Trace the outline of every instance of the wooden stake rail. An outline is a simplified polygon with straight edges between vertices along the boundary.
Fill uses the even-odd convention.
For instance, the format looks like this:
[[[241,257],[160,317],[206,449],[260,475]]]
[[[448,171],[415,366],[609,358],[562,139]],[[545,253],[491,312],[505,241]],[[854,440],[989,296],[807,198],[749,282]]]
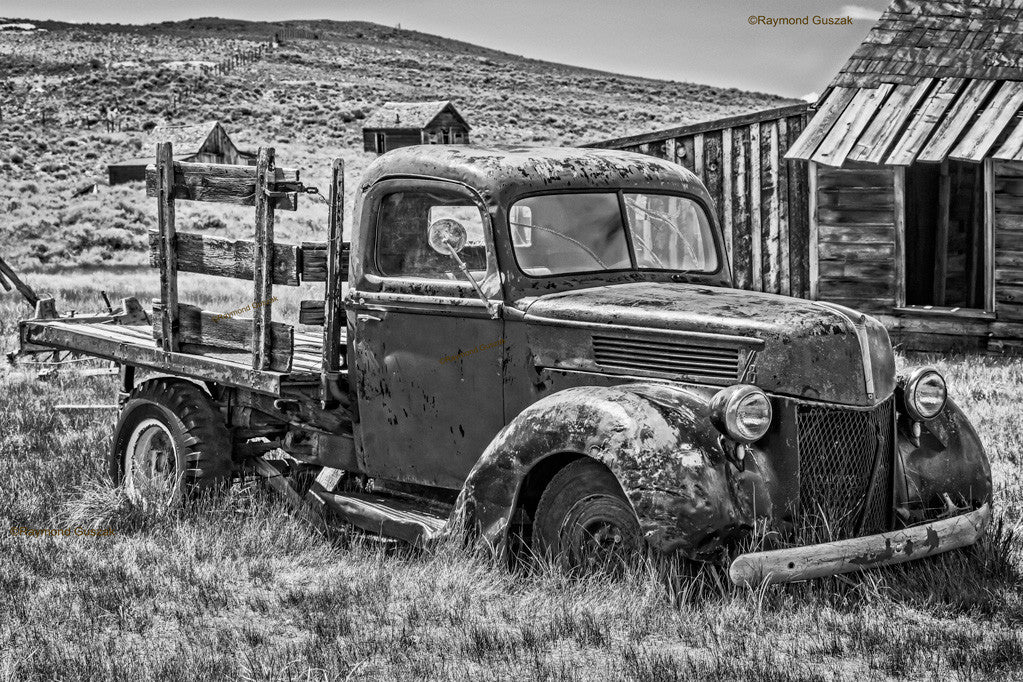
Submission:
[[[275,208],[281,210],[297,210],[297,192],[301,186],[298,170],[266,167],[260,172],[258,166],[178,162],[171,160],[172,174],[167,174],[167,182],[174,199],[232,204],[246,206],[256,206],[257,175],[261,175],[259,181],[279,195],[275,197]],[[157,165],[148,167],[146,173],[147,197],[157,197],[161,183],[159,155]],[[273,149],[264,147],[272,159]]]
[[[251,350],[251,366],[254,371],[289,372],[292,366],[294,332],[292,326],[272,321],[273,285],[295,286],[310,281],[326,281],[326,295],[321,304],[324,342],[320,385],[324,406],[335,404],[334,395],[341,367],[343,309],[340,280],[347,277],[347,249],[341,238],[343,195],[343,165],[340,159],[333,161],[328,238],[326,243],[280,244],[274,242],[275,210],[296,210],[299,193],[304,191],[298,171],[276,167],[273,148],[260,147],[256,167],[176,162],[170,142],[157,145],[156,165],[147,169],[147,194],[158,199],[159,228],[150,239],[151,263],[160,269],[161,293],[153,332],[165,352],[205,352]],[[176,200],[206,201],[255,207],[254,240],[230,240],[193,233],[176,233],[174,206]],[[234,318],[178,304],[177,280],[178,272],[194,272],[254,281],[252,300],[239,303],[252,317]]]

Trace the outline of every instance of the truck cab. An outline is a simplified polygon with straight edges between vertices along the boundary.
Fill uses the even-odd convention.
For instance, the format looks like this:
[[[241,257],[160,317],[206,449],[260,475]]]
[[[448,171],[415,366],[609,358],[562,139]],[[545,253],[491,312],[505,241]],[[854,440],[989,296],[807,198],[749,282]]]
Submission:
[[[565,523],[595,523],[605,545],[640,545],[705,559],[764,523],[791,536],[810,531],[829,540],[860,538],[952,515],[973,513],[971,532],[976,533],[991,495],[989,467],[976,432],[946,396],[942,377],[932,370],[897,378],[892,346],[882,324],[843,306],[733,289],[725,246],[708,193],[695,175],[675,164],[631,153],[575,149],[494,149],[426,146],[391,151],[370,167],[360,187],[346,307],[349,331],[348,357],[358,415],[355,427],[358,468],[370,477],[460,492],[459,508],[465,520],[494,544],[504,544],[511,530],[575,561],[594,529],[566,530]],[[560,480],[566,468],[594,484]],[[546,499],[553,484],[569,500]]]

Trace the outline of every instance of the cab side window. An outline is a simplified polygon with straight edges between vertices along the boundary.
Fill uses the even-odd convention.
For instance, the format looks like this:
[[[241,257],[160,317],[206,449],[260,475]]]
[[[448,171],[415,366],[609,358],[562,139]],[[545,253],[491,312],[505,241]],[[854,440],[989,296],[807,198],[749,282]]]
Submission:
[[[379,273],[384,276],[424,279],[464,280],[455,260],[450,255],[438,253],[428,243],[429,226],[440,220],[453,220],[463,226],[467,235],[466,246],[458,253],[474,276],[481,278],[486,274],[487,258],[483,217],[478,207],[468,202],[465,196],[456,192],[439,189],[394,192],[383,196],[377,215],[375,228],[376,262]]]

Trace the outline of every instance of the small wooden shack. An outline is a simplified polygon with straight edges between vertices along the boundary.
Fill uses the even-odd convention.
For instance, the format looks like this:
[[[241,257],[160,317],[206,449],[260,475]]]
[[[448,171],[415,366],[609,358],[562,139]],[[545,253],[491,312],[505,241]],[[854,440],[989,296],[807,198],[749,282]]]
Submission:
[[[468,144],[470,126],[450,101],[407,102],[386,102],[365,120],[363,127],[364,150],[380,153],[403,147],[421,144]]]
[[[255,155],[236,146],[221,123],[214,121],[196,124],[159,126],[152,131],[143,146],[151,150],[157,142],[170,141],[173,145],[176,152],[174,161],[211,163],[241,165],[255,165]],[[141,158],[125,160],[108,166],[109,180],[111,185],[134,181],[145,181],[145,167],[152,162],[152,154]]]
[[[879,316],[903,347],[925,349],[967,347],[996,350],[1023,343],[1023,0],[965,0],[958,2],[894,0],[820,98],[813,117],[785,157],[808,162],[809,178],[811,297],[843,303]]]

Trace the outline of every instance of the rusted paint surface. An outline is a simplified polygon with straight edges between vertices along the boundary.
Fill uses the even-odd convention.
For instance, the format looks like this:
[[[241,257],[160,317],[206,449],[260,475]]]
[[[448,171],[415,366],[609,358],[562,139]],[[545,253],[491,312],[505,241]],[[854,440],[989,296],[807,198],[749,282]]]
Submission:
[[[796,449],[772,447],[792,442],[779,432],[747,451],[742,472],[726,460],[719,433],[709,424],[707,404],[714,391],[706,388],[633,383],[601,388],[585,387],[566,389],[532,404],[500,433],[471,472],[459,498],[455,518],[480,534],[484,543],[501,549],[528,470],[547,457],[569,452],[595,458],[614,472],[637,514],[648,544],[659,551],[679,552],[693,558],[708,558],[721,546],[748,534],[760,521],[766,529],[792,530],[793,495],[792,460],[796,458]],[[896,494],[896,505],[913,511],[906,525],[976,509],[991,500],[990,468],[975,432],[952,402],[929,428],[943,431],[948,447],[926,434],[917,448],[900,436],[900,452],[909,493]],[[883,549],[864,556],[847,558],[848,563],[870,565],[888,562]],[[915,557],[927,548],[922,546],[907,548],[900,545],[897,549]],[[947,496],[961,507],[949,509],[942,501]]]
[[[478,304],[476,310],[482,314],[470,318],[466,306],[448,308],[463,313],[451,314],[384,298],[372,299],[367,295],[365,303],[355,303],[348,307],[349,323],[355,331],[348,349],[354,393],[359,407],[356,435],[361,473],[381,478],[457,490],[485,447],[504,424],[502,388],[503,352],[498,350],[458,355],[503,337],[503,321],[489,319]],[[438,361],[446,356],[457,359],[443,364]]]
[[[954,402],[949,400],[944,411],[933,420],[924,424],[918,446],[907,433],[900,434],[898,453],[898,469],[903,475],[902,480],[897,480],[895,506],[904,518],[903,523],[907,525],[955,513],[959,510],[977,508],[992,501],[992,486],[990,465],[976,430]]]
[[[693,173],[678,165],[645,155],[618,151],[555,147],[545,148],[524,147],[515,149],[498,149],[474,146],[438,146],[426,145],[403,148],[383,155],[369,166],[363,178],[363,188],[389,177],[438,177],[454,180],[476,189],[490,204],[507,205],[508,201],[524,194],[541,190],[559,190],[611,188],[640,188],[682,191],[699,196],[709,204],[710,197],[703,185]]]
[[[648,339],[658,341],[658,331],[690,330],[705,333],[744,337],[765,342],[755,361],[755,384],[770,393],[850,405],[873,406],[890,396],[895,386],[894,357],[885,327],[870,317],[864,323],[871,356],[870,367],[864,367],[860,339],[846,317],[813,302],[770,294],[687,284],[645,283],[587,289],[544,296],[529,305],[524,319],[537,325],[535,334],[539,348],[533,352],[541,356],[546,346],[557,344],[559,339],[574,332],[558,326],[558,322],[584,322],[647,328]],[[576,339],[577,358],[566,358],[563,362],[576,362],[592,354],[585,334]],[[874,394],[866,394],[864,373],[870,371]]]
[[[704,555],[732,536],[752,528],[756,516],[769,516],[772,506],[770,491],[777,487],[765,456],[755,452],[744,472],[738,472],[725,461],[718,434],[707,418],[707,403],[714,390],[636,383],[613,387],[568,389],[534,403],[507,426],[487,449],[467,479],[460,501],[467,521],[481,531],[483,538],[496,546],[501,543],[518,496],[520,482],[530,468],[548,456],[564,453],[579,453],[604,463],[617,477],[637,513],[648,542],[663,551],[679,550],[694,556]]]

